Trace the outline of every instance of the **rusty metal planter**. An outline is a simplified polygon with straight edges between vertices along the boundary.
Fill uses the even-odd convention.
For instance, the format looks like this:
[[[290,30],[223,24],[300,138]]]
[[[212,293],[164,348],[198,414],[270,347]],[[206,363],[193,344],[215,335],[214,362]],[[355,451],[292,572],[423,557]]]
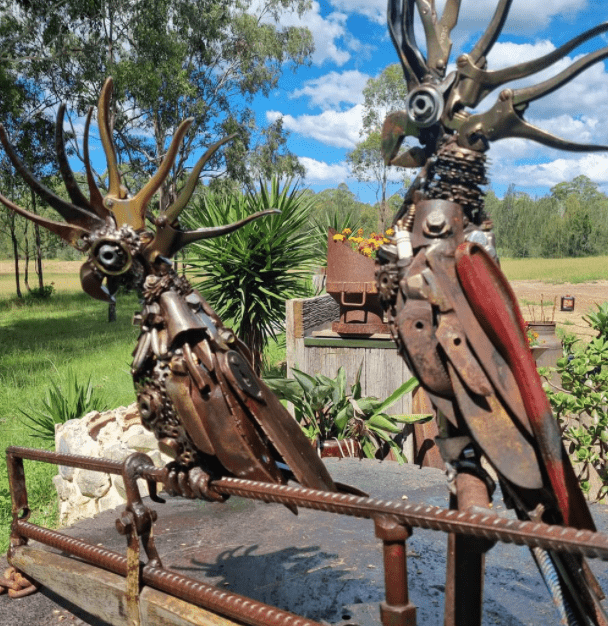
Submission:
[[[388,333],[388,327],[383,321],[383,310],[379,300],[375,277],[375,263],[373,259],[364,256],[352,250],[349,244],[334,240],[335,231],[330,229],[328,239],[327,277],[326,290],[337,302],[340,307],[340,320],[333,323],[332,328],[334,332],[345,334],[361,334]]]
[[[331,439],[318,441],[316,445],[321,458],[344,458],[349,457],[362,459],[364,456],[360,442],[352,438],[347,438],[345,439]]]

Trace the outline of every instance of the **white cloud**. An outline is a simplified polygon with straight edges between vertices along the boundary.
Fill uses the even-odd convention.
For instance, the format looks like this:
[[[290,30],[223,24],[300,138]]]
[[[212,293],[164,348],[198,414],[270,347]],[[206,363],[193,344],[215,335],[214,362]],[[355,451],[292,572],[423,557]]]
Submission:
[[[608,184],[608,154],[595,154],[587,154],[570,158],[558,158],[548,162],[525,164],[502,164],[498,167],[493,167],[495,181],[507,184],[515,182],[519,188],[531,187],[532,188],[545,187],[549,188],[561,182],[571,180],[579,175],[585,175],[598,184]]]
[[[380,24],[386,24],[386,18],[387,4],[385,0],[331,0],[332,6],[348,13],[356,13],[364,16]]]
[[[363,90],[370,77],[356,70],[351,70],[340,73],[333,71],[321,77],[304,82],[302,88],[295,90],[289,98],[308,97],[312,106],[318,106],[324,109],[338,109],[343,104],[361,104],[363,100]]]
[[[335,186],[351,177],[350,171],[347,165],[343,162],[334,164],[330,164],[307,157],[299,157],[299,160],[306,170],[306,174],[305,178],[308,183],[325,183],[330,182]]]
[[[534,32],[542,29],[547,26],[552,18],[558,15],[573,15],[584,9],[587,4],[586,0],[515,0],[511,7],[505,28],[505,32]],[[473,32],[484,31],[494,13],[498,0],[477,0],[462,3],[458,24],[455,30]],[[347,13],[356,13],[365,16],[379,24],[386,24],[386,0],[331,0],[332,6]],[[445,0],[436,0],[437,15],[441,15],[445,4]],[[425,41],[422,37],[418,41]]]
[[[358,104],[344,112],[328,110],[318,115],[301,115],[296,117],[289,115],[283,115],[283,128],[299,135],[316,140],[323,144],[339,148],[353,149],[360,138],[359,134],[362,126],[362,105]],[[269,122],[273,122],[283,114],[276,111],[268,111],[265,116]]]

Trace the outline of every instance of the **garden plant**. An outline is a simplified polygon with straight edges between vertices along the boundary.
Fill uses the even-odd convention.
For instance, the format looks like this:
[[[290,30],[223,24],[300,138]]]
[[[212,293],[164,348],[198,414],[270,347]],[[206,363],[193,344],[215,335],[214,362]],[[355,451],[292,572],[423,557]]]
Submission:
[[[340,366],[334,379],[320,374],[311,375],[294,368],[291,371],[294,379],[266,379],[267,384],[280,399],[293,403],[295,417],[308,438],[315,443],[332,439],[344,440],[353,439],[360,444],[363,452],[367,458],[376,458],[386,447],[400,463],[407,461],[399,443],[393,438],[403,432],[403,425],[430,418],[430,415],[389,415],[385,412],[397,401],[418,386],[418,381],[413,377],[406,381],[385,400],[381,400],[375,397],[362,397],[360,377],[362,367],[359,368],[349,392],[344,368]]]
[[[585,318],[588,323],[599,335],[583,346],[574,335],[566,335],[563,339],[564,356],[558,360],[557,368],[541,368],[541,372],[549,382],[552,371],[557,371],[561,379],[561,388],[549,383],[546,389],[552,408],[561,428],[564,441],[583,491],[591,501],[605,501],[608,497],[608,302],[597,306],[597,311],[591,312]]]

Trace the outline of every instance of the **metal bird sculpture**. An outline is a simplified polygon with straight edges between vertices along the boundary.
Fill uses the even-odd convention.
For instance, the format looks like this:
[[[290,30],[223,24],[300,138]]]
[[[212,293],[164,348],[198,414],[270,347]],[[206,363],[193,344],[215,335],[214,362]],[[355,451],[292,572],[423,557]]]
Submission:
[[[63,136],[64,106],[59,109],[56,128],[56,148],[60,170],[72,202],[63,200],[36,180],[21,161],[0,124],[0,140],[14,166],[30,187],[64,218],[65,222],[52,221],[28,212],[0,194],[0,200],[6,207],[51,231],[88,256],[79,273],[83,290],[94,298],[111,302],[120,284],[139,289],[143,298],[143,309],[133,320],[141,329],[131,368],[143,425],[154,433],[162,449],[173,457],[179,466],[197,477],[195,493],[186,486],[181,491],[212,500],[224,499],[209,486],[209,479],[230,475],[253,480],[283,484],[293,475],[303,486],[334,492],[337,487],[298,425],[254,372],[247,347],[223,323],[201,295],[172,269],[171,257],[192,241],[225,235],[254,220],[279,211],[266,209],[231,225],[183,231],[176,220],[192,195],[201,171],[208,159],[233,136],[217,141],[197,162],[176,201],[156,217],[153,230],[146,226],[147,205],[169,173],[175,154],[193,120],[185,120],[179,127],[157,172],[135,196],[129,197],[122,185],[108,119],[113,80],[107,79],[100,96],[98,123],[109,172],[109,191],[103,196],[94,180],[88,154],[88,136],[92,109],[85,122],[84,151],[89,197],[83,195],[67,162]]]
[[[595,530],[594,524],[569,461],[526,340],[523,320],[515,297],[497,262],[491,223],[484,210],[482,185],[486,184],[485,155],[492,142],[509,137],[529,139],[553,148],[576,151],[608,150],[607,146],[575,144],[548,133],[524,120],[527,105],[566,84],[586,68],[608,57],[608,46],[586,55],[553,77],[529,88],[501,90],[495,104],[486,112],[471,112],[487,95],[504,84],[547,69],[585,41],[608,31],[608,22],[592,28],[543,57],[495,72],[487,68],[486,60],[505,23],[512,0],[500,0],[489,25],[470,53],[458,57],[454,71],[447,73],[451,45],[450,34],[457,22],[461,0],[447,0],[441,18],[437,13],[434,0],[388,0],[388,27],[401,63],[409,91],[403,110],[391,113],[383,124],[382,148],[386,164],[421,168],[394,221],[395,237],[378,252],[377,280],[394,338],[402,354],[446,424],[447,435],[439,440],[439,448],[452,476],[453,506],[462,509],[487,505],[495,483],[481,461],[485,458],[499,479],[505,499],[520,518]],[[608,625],[608,618],[599,600],[604,596],[583,559],[535,549],[533,553],[559,611],[562,624]],[[451,536],[446,593],[446,625],[480,624],[484,546]],[[414,35],[414,8],[418,11],[426,40],[426,58],[420,50]],[[400,147],[406,136],[415,137],[420,144],[400,154]]]

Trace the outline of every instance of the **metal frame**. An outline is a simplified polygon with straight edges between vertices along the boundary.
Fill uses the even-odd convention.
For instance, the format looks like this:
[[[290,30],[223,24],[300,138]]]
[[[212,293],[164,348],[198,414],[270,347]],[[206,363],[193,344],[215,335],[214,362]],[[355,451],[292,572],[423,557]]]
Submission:
[[[317,626],[315,622],[164,569],[154,546],[152,529],[157,514],[143,504],[137,486],[137,479],[147,480],[153,500],[160,502],[155,489],[156,483],[162,483],[169,494],[194,498],[198,489],[196,472],[185,473],[176,467],[156,468],[150,458],[138,452],[122,462],[11,446],[6,450],[13,519],[9,561],[13,561],[30,539],[69,554],[124,578],[129,613],[134,620],[138,613],[138,597],[143,585],[148,586],[224,616],[254,626]],[[278,485],[234,478],[224,478],[213,481],[212,488],[226,498],[230,495],[374,520],[376,536],[383,542],[386,598],[379,608],[383,626],[411,626],[416,624],[416,611],[408,596],[406,542],[416,527],[450,533],[450,550],[482,555],[498,541],[600,559],[608,561],[608,534],[500,517],[481,507],[487,490],[473,476],[459,474],[459,501],[468,509],[459,511],[426,505],[384,501],[358,495],[322,491],[290,485]],[[117,521],[117,531],[127,536],[127,552],[126,556],[30,523],[23,459],[44,462],[123,476],[128,497],[125,510]],[[465,568],[467,576],[455,569],[449,571],[446,587],[446,624],[480,623],[481,599],[478,586],[471,584],[471,559]],[[478,599],[479,611],[472,610],[474,597]],[[142,560],[140,544],[148,557]]]

